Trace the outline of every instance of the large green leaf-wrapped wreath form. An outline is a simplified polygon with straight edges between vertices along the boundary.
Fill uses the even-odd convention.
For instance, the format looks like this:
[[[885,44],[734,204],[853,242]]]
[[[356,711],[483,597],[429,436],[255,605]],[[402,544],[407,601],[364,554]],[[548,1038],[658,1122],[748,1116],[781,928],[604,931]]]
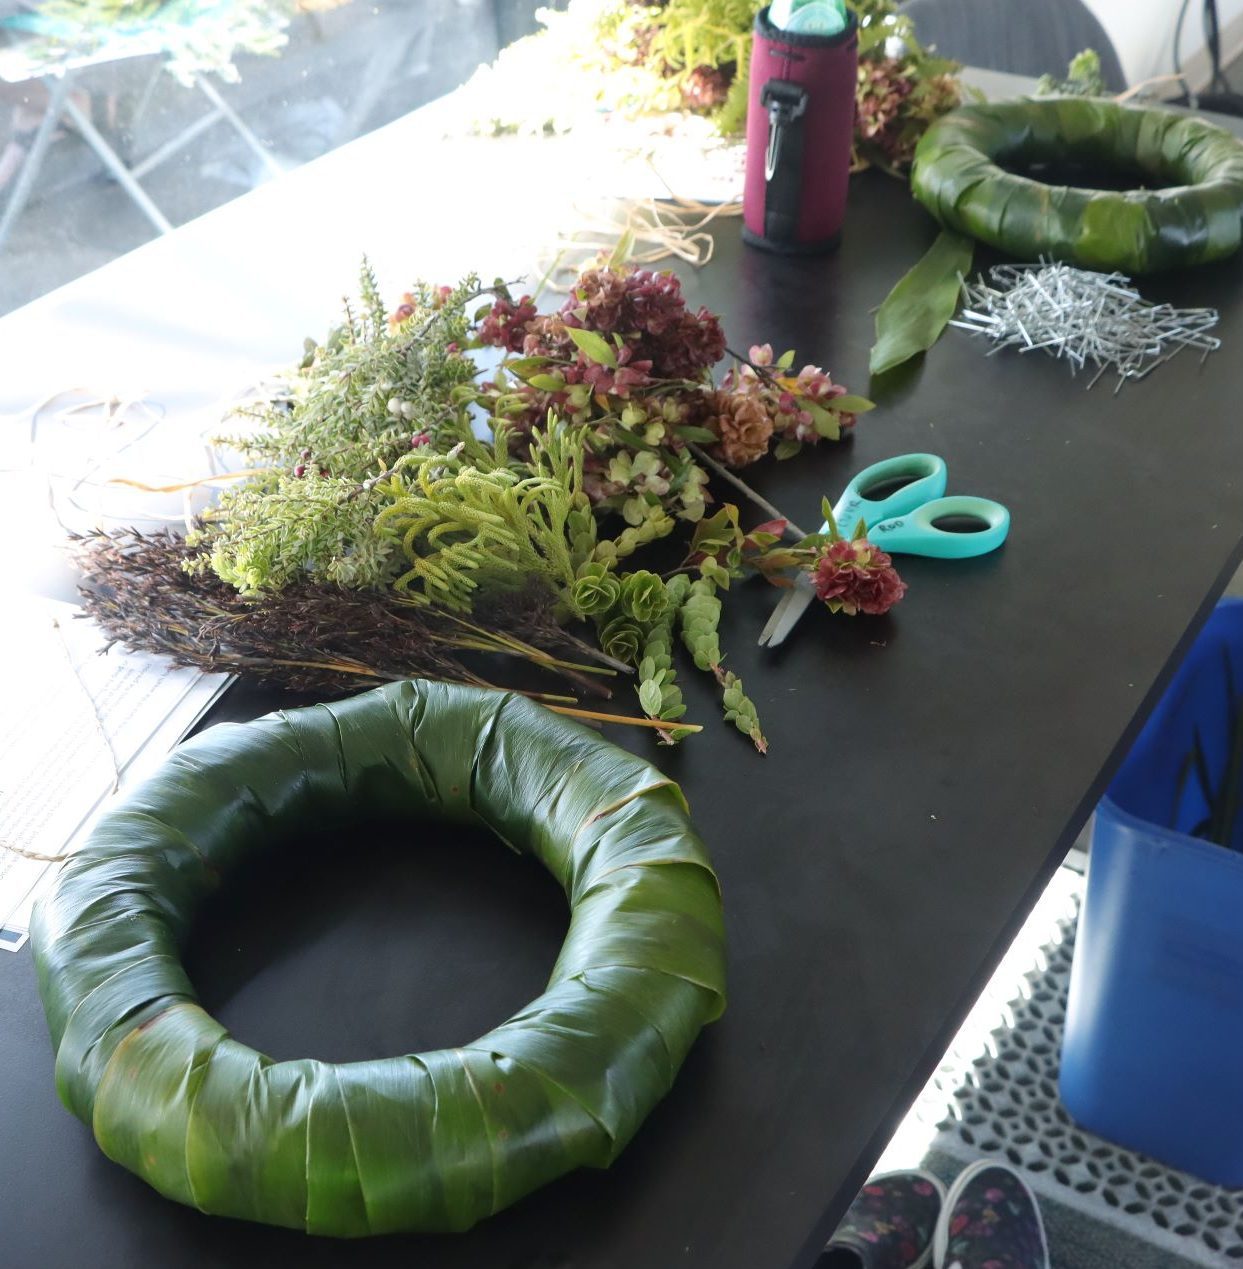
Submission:
[[[1062,97],[975,104],[961,107],[934,123],[918,143],[911,175],[913,195],[946,227],[971,236],[1025,262],[1048,256],[1083,266],[1138,275],[1213,261],[1230,255],[1240,246],[1243,203],[1243,146],[1233,135],[1199,118],[1160,108],[1123,105],[1105,98]],[[1048,184],[1007,169],[1069,162],[1127,172],[1158,187],[1117,191]]]
[[[35,916],[32,940],[62,1101],[93,1129],[102,1151],[169,1197],[207,1212],[341,1236],[464,1229],[573,1168],[609,1165],[670,1086],[698,1031],[724,1007],[723,926],[718,884],[678,787],[650,765],[517,695],[414,680],[349,699],[211,729],[178,749],[157,774],[120,800],[63,868]],[[313,1060],[275,1061],[241,1044],[203,1010],[181,964],[179,950],[201,901],[256,854],[305,828],[343,823],[360,809],[410,821],[415,844],[419,816],[488,827],[513,848],[542,862],[564,888],[572,910],[568,933],[545,993],[495,1030],[460,1048],[337,1065]]]

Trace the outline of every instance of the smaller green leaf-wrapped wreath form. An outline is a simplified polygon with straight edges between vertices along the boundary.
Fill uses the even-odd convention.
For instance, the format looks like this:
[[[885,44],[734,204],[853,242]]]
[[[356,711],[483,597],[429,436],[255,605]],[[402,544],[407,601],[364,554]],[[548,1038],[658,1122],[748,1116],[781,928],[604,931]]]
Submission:
[[[1198,118],[1164,109],[1135,107],[1095,98],[1051,98],[968,105],[947,114],[929,128],[917,147],[911,177],[913,194],[944,226],[972,236],[1022,261],[1047,256],[1092,268],[1115,269],[1135,276],[1229,257],[1240,245],[1243,204],[1243,146],[1233,135]],[[1069,161],[1127,171],[1169,187],[1115,191],[1051,185],[1003,169]]]
[[[167,1196],[207,1212],[341,1236],[463,1229],[576,1166],[608,1166],[664,1094],[703,1024],[719,1016],[724,1004],[723,928],[717,881],[676,786],[647,763],[520,697],[453,685],[406,681],[335,704],[275,714],[248,725],[219,725],[176,750],[164,767],[102,818],[85,847],[66,863],[36,915],[32,938],[62,1101],[92,1128],[102,1150]],[[179,948],[201,901],[250,857],[306,827],[344,824],[362,806],[372,813],[482,825],[543,863],[563,886],[572,907],[568,934],[545,993],[495,1030],[460,1048],[340,1065],[311,1060],[276,1062],[236,1041],[200,1007],[179,959]]]

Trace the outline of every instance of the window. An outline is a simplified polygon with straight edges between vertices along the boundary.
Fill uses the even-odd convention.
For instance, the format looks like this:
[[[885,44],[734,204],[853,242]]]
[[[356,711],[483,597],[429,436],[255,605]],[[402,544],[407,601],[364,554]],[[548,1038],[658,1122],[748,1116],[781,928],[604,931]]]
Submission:
[[[454,89],[505,44],[534,29],[537,0],[0,0],[0,312],[9,311],[168,230]]]

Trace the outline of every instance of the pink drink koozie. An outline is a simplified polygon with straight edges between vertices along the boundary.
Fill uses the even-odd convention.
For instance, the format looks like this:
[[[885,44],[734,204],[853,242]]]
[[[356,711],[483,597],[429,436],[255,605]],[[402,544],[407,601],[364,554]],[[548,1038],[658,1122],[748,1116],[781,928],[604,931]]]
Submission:
[[[831,36],[783,32],[771,24],[767,5],[756,15],[750,68],[743,239],[752,245],[779,252],[798,254],[826,251],[836,244],[844,219],[854,125],[858,51],[857,24],[852,12],[844,31]]]

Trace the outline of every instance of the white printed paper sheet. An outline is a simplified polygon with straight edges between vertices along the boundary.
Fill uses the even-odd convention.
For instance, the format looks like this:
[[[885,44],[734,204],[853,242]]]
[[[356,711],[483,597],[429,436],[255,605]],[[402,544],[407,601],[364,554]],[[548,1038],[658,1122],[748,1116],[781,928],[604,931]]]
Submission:
[[[118,786],[147,774],[193,725],[227,685],[228,677],[175,666],[162,658],[110,648],[101,632],[72,605],[34,599],[22,600],[0,625],[0,656],[5,669],[5,686],[0,695],[0,950],[18,950],[26,941],[32,905],[59,865],[20,853],[55,856],[71,852]]]

